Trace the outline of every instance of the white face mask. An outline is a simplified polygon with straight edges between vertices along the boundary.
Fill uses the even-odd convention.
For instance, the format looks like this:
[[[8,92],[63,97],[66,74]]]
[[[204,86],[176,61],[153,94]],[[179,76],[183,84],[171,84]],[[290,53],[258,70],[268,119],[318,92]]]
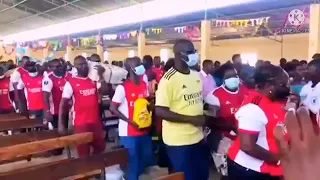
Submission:
[[[196,65],[197,63],[198,65],[199,58],[199,54],[198,53],[195,53],[187,55],[188,59],[189,60],[184,60],[189,67],[192,67]]]
[[[34,72],[30,73],[29,71],[29,75],[32,77],[36,77],[38,74],[38,72]]]

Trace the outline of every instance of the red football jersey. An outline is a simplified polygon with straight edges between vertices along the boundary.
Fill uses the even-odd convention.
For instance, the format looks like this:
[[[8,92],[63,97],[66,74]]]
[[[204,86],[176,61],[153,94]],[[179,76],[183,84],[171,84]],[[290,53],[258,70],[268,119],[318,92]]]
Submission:
[[[99,100],[98,96],[97,83],[88,78],[73,77],[73,78],[68,79],[70,80],[65,84],[63,91],[62,98],[69,98],[73,97],[74,115],[74,125],[76,126],[91,123],[89,124],[94,124],[101,123],[100,107],[98,102]]]
[[[115,94],[113,97],[112,102],[115,103],[120,104],[118,110],[123,114],[130,120],[134,119],[133,118],[134,110],[134,105],[135,101],[139,98],[144,98],[148,97],[148,94],[147,83],[142,80],[140,84],[141,85],[137,85],[130,81],[131,80],[126,80],[122,85],[118,85],[116,89]],[[119,123],[119,136],[136,136],[143,135],[147,133],[147,131],[138,131],[129,124],[127,122],[120,120]]]
[[[44,100],[43,96],[42,87],[43,76],[32,77],[29,75],[24,75],[18,84],[16,89],[23,90],[21,89],[25,88],[25,95],[27,102],[29,111],[30,110],[43,110],[44,106]]]
[[[43,79],[43,83],[42,88],[43,91],[51,93],[50,102],[50,107],[48,108],[52,114],[58,115],[59,113],[59,106],[61,101],[63,88],[65,85],[68,79],[70,78],[68,74],[67,73],[65,77],[58,77],[56,76],[52,73],[51,72],[48,76]]]
[[[158,84],[159,83],[164,73],[163,67],[162,69],[161,67],[159,68],[153,67],[153,72],[154,72],[156,76],[156,80]]]
[[[3,110],[11,110],[13,109],[12,100],[11,102],[9,93],[14,90],[9,78],[5,78],[0,80],[0,109]]]
[[[236,121],[234,115],[238,108],[239,108],[245,97],[245,95],[241,88],[236,92],[233,92],[229,91],[222,85],[214,90],[212,94],[213,95],[218,98],[218,99],[220,106],[220,116],[225,119],[223,120],[229,121],[226,123],[232,124],[236,124]],[[223,134],[228,137],[232,139],[235,139],[235,136],[230,134],[230,131],[223,131]]]

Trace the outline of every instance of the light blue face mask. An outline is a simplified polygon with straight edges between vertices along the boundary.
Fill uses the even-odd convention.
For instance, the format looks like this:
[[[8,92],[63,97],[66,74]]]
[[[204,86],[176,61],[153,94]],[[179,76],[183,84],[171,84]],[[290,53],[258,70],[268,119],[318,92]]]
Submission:
[[[144,66],[142,65],[140,65],[134,68],[133,69],[134,73],[139,76],[142,75],[144,75],[146,71]]]
[[[29,72],[28,74],[32,77],[36,77],[38,74],[38,72]]]
[[[196,65],[197,63],[198,65],[199,58],[199,54],[198,53],[195,53],[187,55],[188,59],[189,60],[184,60],[189,67],[192,67]]]
[[[239,88],[240,83],[240,79],[237,77],[230,77],[232,78],[225,79],[224,82],[225,86],[229,89],[233,90]]]
[[[300,95],[300,93],[304,85],[292,85],[290,88],[292,93],[299,95]]]

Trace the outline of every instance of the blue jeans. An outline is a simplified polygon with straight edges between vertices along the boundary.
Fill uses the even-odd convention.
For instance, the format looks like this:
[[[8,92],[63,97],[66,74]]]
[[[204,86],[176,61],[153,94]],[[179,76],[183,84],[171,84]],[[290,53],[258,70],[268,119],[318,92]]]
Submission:
[[[167,151],[171,164],[172,162],[173,170],[176,172],[183,172],[185,175],[185,180],[208,180],[209,176],[209,159],[207,147],[203,141],[200,142],[195,144],[190,145],[178,146],[168,146],[167,144]]]
[[[145,167],[151,166],[155,165],[154,152],[153,154],[152,147],[152,139],[150,135],[144,135],[142,136],[124,136],[120,137],[120,141],[123,146],[128,149],[129,155],[129,159],[127,173],[128,180],[138,180],[140,175],[144,172]]]

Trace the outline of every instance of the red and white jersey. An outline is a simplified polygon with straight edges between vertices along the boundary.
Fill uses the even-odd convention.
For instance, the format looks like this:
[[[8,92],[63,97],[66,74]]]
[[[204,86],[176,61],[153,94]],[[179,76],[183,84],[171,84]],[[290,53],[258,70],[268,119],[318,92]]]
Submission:
[[[22,78],[27,75],[29,75],[28,72],[28,71],[21,67],[20,67],[16,69],[13,73],[10,78],[10,80],[14,85],[14,83],[18,83],[21,79]]]
[[[59,114],[59,106],[61,101],[63,88],[65,85],[67,81],[67,80],[71,78],[71,74],[66,74],[66,76],[64,77],[58,77],[56,76],[52,73],[51,73],[43,78],[42,87],[42,91],[46,92],[51,93],[50,100],[49,98],[50,103],[50,107],[48,107],[48,108],[52,114],[57,115]]]
[[[118,85],[115,91],[115,93],[112,99],[112,103],[114,103],[119,104],[119,108],[118,106],[119,111],[131,121],[133,120],[134,109],[134,105],[135,101],[139,98],[144,98],[148,97],[148,89],[147,84],[144,80],[140,81],[140,85],[136,85],[136,84],[129,80],[126,80],[122,85]],[[147,131],[138,131],[126,122],[120,119],[118,128],[119,132],[119,136],[138,136],[143,135],[147,133]]]
[[[307,107],[309,110],[315,114],[319,114],[320,110],[320,83],[319,83],[313,87],[312,88],[312,83],[311,81],[304,85],[300,93],[301,100],[303,105]]]
[[[15,90],[14,89],[12,83],[11,83],[9,78],[2,78],[4,79],[0,79],[0,109],[3,110],[11,110],[13,109],[13,105],[11,100],[10,97],[10,92]]]
[[[215,105],[220,107],[220,117],[224,118],[225,121],[229,121],[225,123],[233,124],[236,124],[236,121],[234,117],[235,112],[237,111],[243,101],[245,97],[245,95],[241,88],[240,87],[238,91],[234,92],[228,91],[223,85],[212,91],[214,92],[209,93],[205,99],[205,102],[211,105]],[[235,139],[236,135],[231,135],[229,131],[223,131],[224,136],[226,136],[232,139]]]
[[[100,84],[95,82],[88,78],[72,77],[65,84],[63,89],[62,98],[71,99],[72,97],[73,103],[74,114],[73,112],[74,119],[74,125],[79,126],[87,124],[92,124],[101,123],[101,119],[100,108],[98,100],[99,100],[98,91]]]
[[[152,69],[156,76],[156,80],[158,84],[159,83],[161,78],[162,78],[162,77],[164,73],[163,67],[162,69],[161,67],[159,68],[153,67]]]
[[[284,108],[280,108],[280,103],[276,103],[271,101],[263,95],[257,92],[251,92],[251,94],[246,98],[241,106],[235,115],[238,122],[238,131],[242,133],[253,134],[259,135],[256,144],[268,151],[272,152],[276,152],[278,151],[275,138],[273,134],[275,126],[279,123],[284,122],[285,112]],[[240,149],[240,138],[237,136],[236,140],[229,150],[228,156],[232,160],[238,164],[244,167],[252,170],[258,172],[264,173],[273,174],[272,171],[274,171],[274,166],[267,163],[259,159],[257,159],[247,154]]]
[[[22,78],[18,83],[17,88],[19,90],[23,90],[25,87],[25,96],[27,101],[28,109],[31,110],[43,110],[44,106],[44,100],[43,96],[42,87],[43,76],[32,77],[29,75],[27,75],[23,77]]]

